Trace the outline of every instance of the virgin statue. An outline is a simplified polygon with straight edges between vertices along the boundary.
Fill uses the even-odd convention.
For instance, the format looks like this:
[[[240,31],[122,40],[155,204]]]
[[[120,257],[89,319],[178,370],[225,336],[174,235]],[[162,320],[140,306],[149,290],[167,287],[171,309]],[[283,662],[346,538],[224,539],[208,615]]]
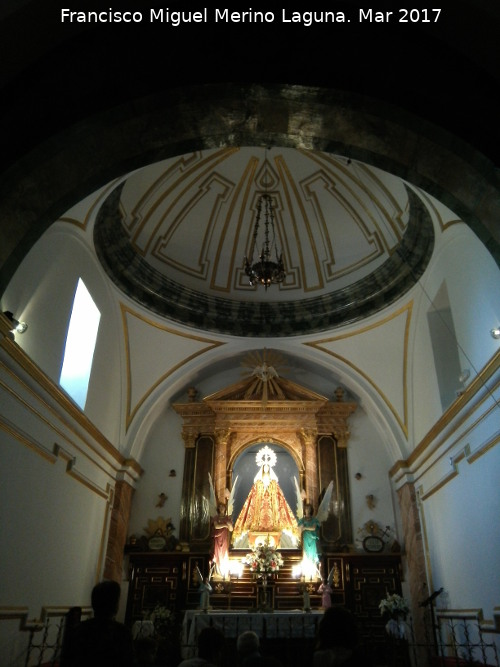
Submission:
[[[247,536],[251,546],[256,540],[269,539],[278,547],[282,532],[291,537],[296,542],[298,538],[298,530],[297,521],[287,501],[279,484],[278,478],[273,468],[276,463],[276,453],[266,445],[256,454],[256,461],[259,469],[253,480],[253,484],[234,526],[233,537],[233,544],[237,545],[241,540]]]

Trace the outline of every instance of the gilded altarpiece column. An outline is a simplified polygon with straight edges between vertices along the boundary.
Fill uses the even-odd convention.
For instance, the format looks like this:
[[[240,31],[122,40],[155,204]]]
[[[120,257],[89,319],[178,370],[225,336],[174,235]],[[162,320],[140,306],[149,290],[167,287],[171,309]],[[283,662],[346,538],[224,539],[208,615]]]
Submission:
[[[213,471],[215,456],[215,439],[211,436],[199,436],[193,447],[186,448],[185,457],[180,534],[180,540],[189,543],[192,550],[197,551],[205,551],[210,543],[210,521],[208,500],[210,496],[208,473]]]
[[[215,438],[216,447],[215,450],[215,464],[214,485],[217,502],[225,502],[224,493],[229,484],[227,472],[227,464],[230,454],[230,444],[231,430],[226,429],[216,429]]]
[[[318,505],[317,501],[318,497],[318,469],[316,443],[317,433],[314,429],[308,429],[304,428],[300,430],[300,438],[302,445],[302,449],[301,456],[305,472],[305,477],[304,484],[307,496],[306,500],[312,503],[316,512]]]
[[[330,513],[328,518],[322,525],[321,534],[324,547],[331,552],[344,545],[352,543],[352,533],[350,503],[350,493],[347,454],[347,447],[339,447],[337,440],[332,435],[323,435],[318,438],[317,446],[318,474],[320,489],[318,501],[320,502],[330,481],[334,481],[334,488],[330,505]]]

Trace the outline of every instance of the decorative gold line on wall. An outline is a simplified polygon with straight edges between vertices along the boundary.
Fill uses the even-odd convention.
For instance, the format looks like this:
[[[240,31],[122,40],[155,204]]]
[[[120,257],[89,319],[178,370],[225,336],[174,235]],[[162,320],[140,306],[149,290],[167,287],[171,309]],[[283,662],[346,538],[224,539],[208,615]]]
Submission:
[[[171,327],[161,325],[148,318],[145,317],[124,304],[120,302],[120,307],[122,318],[124,344],[125,346],[126,370],[126,430],[129,430],[130,425],[138,411],[155,389],[163,383],[168,377],[194,359],[220,346],[226,344],[225,343],[197,335],[185,333]],[[131,356],[129,333],[127,323],[127,315],[131,315],[139,320],[168,334],[182,338],[207,344],[203,349],[189,355],[185,358],[172,366],[155,381],[137,402],[133,409],[131,405],[132,395]]]
[[[75,218],[63,216],[59,218],[59,221],[73,225],[85,231],[86,230],[90,220],[93,216],[95,211],[99,208],[108,195],[116,186],[119,182],[120,179],[115,179],[102,190],[99,195],[88,209],[82,222]]]
[[[479,401],[466,410],[466,405],[470,403],[480,390],[488,386],[487,383],[500,366],[500,350],[493,357],[470,383],[462,395],[457,398],[416,447],[404,464],[411,467],[418,459],[420,468],[429,458],[432,454],[444,444],[475,412],[479,412],[479,408],[486,402],[499,387],[500,381],[496,382],[495,386],[490,388]],[[475,420],[469,426],[459,437],[462,438],[469,433],[484,419],[493,411],[498,409],[497,403],[493,402],[491,406]],[[459,414],[460,416],[451,432],[445,430]]]
[[[0,416],[0,428],[9,435],[21,444],[40,456],[51,464],[55,464],[59,460],[66,461],[66,472],[74,479],[85,486],[93,492],[105,499],[108,498],[109,492],[108,493],[109,483],[105,490],[100,487],[89,478],[78,471],[76,464],[76,458],[55,442],[52,451],[19,429]],[[96,467],[104,472],[109,477],[114,479],[112,475],[101,466],[96,465]]]
[[[465,224],[461,219],[455,218],[451,219],[446,222],[443,219],[441,213],[437,209],[433,201],[425,191],[418,188],[414,188],[418,190],[419,195],[426,203],[428,210],[432,212],[436,219],[440,228],[441,232],[445,232],[449,228],[455,225],[460,223]]]
[[[410,302],[389,316],[370,325],[354,331],[350,333],[330,337],[312,342],[305,342],[304,345],[310,346],[339,360],[351,368],[368,382],[382,398],[395,418],[402,430],[406,438],[408,438],[408,411],[407,404],[408,400],[407,377],[408,351],[408,344],[409,334],[413,305],[413,301]],[[344,339],[353,338],[358,335],[375,329],[398,317],[406,313],[406,318],[404,335],[403,368],[402,388],[403,394],[403,418],[402,420],[395,408],[383,392],[364,371],[346,358],[323,346]]]
[[[422,500],[428,499],[460,474],[458,463],[464,459],[471,465],[500,443],[500,433],[496,433],[471,450],[470,439],[474,430],[481,427],[484,420],[491,418],[491,414],[499,408],[495,400],[481,412],[479,411],[499,388],[500,380],[497,380],[479,400],[466,409],[466,405],[471,402],[480,390],[487,386],[488,381],[500,366],[500,351],[494,356],[467,387],[464,393],[455,401],[414,450],[407,460],[396,462],[389,471],[389,477],[397,484],[411,472],[414,483],[421,479],[438,463],[455,451],[451,458],[449,471],[425,491],[423,485],[419,486]],[[453,418],[459,416],[451,431],[447,430]],[[461,427],[477,413],[478,414],[461,432]],[[432,454],[438,453],[435,459],[431,460]],[[460,441],[466,441],[459,450]]]
[[[54,399],[61,409],[61,413],[57,411],[27,384],[22,381],[20,376],[14,373],[4,364],[0,362],[0,368],[16,382],[33,400],[33,404],[25,399],[11,387],[0,381],[0,386],[9,394],[25,409],[46,425],[65,441],[103,470],[107,469],[101,466],[74,440],[69,439],[67,433],[57,426],[56,422],[61,423],[67,431],[83,442],[87,448],[101,458],[104,451],[114,459],[115,463],[107,463],[117,471],[125,464],[126,460],[123,456],[87,418],[80,410],[27,356],[19,347],[13,344],[16,359],[22,368],[27,371],[31,378]],[[64,414],[68,414],[73,419],[96,441],[97,446],[75,429],[69,420],[64,419]],[[53,422],[34,406],[35,401],[54,418]]]
[[[19,630],[33,632],[41,631],[46,624],[48,619],[52,617],[64,617],[73,605],[69,606],[62,606],[44,605],[41,609],[39,616],[29,619],[30,608],[26,606],[0,606],[0,621],[19,620]],[[93,615],[92,607],[81,605],[82,611],[82,617],[89,617]]]
[[[27,434],[23,432],[15,425],[9,422],[0,415],[0,428],[6,433],[12,437],[20,443],[46,460],[50,463],[55,463],[57,459],[57,454],[49,450],[40,443],[36,441]]]

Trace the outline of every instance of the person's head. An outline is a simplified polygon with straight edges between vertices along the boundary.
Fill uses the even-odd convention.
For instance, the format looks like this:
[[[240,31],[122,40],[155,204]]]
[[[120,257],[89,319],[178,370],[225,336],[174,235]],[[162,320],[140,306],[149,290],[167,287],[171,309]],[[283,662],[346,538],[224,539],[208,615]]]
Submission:
[[[260,641],[258,636],[255,632],[248,630],[250,631],[245,631],[240,634],[237,639],[237,652],[240,656],[244,656],[252,654],[258,652],[260,648]]]
[[[92,591],[91,598],[91,602],[95,617],[104,618],[112,618],[117,614],[118,610],[121,590],[120,585],[118,582],[110,580],[105,580],[95,585]]]
[[[320,649],[331,648],[341,646],[345,648],[352,649],[357,646],[357,629],[356,620],[349,610],[341,606],[333,606],[325,610],[318,627],[317,644]]]
[[[218,664],[221,660],[223,652],[225,639],[221,630],[213,626],[203,627],[199,634],[197,642],[198,650],[198,657],[202,658],[214,663]]]
[[[217,510],[219,515],[224,515],[226,512],[226,507],[224,503],[220,502],[219,502],[217,506]]]
[[[310,503],[305,503],[304,507],[304,511],[305,515],[309,517],[312,516],[313,512],[313,505]]]

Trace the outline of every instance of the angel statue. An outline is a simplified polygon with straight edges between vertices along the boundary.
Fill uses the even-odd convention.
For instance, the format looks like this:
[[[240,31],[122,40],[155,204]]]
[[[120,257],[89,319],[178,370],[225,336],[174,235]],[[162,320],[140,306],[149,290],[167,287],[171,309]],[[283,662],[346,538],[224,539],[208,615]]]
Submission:
[[[314,509],[312,504],[308,502],[303,502],[303,493],[300,488],[297,478],[294,477],[297,499],[297,515],[298,519],[297,523],[302,537],[302,568],[303,574],[307,577],[315,577],[320,574],[319,563],[319,541],[320,537],[319,532],[321,524],[327,519],[329,512],[329,507],[333,491],[333,480],[329,483],[315,517],[313,514]]]
[[[334,568],[332,568],[327,578],[322,580],[322,582],[316,591],[321,594],[321,606],[324,610],[332,606],[332,601],[331,596],[333,592],[332,584],[333,580]]]
[[[199,585],[198,590],[200,595],[199,602],[199,608],[205,612],[211,609],[210,602],[210,594],[213,590],[210,582],[210,576],[203,577],[202,573],[196,565],[194,572],[195,578]]]
[[[209,508],[211,520],[212,551],[211,556],[211,570],[217,575],[223,579],[228,577],[230,568],[229,559],[230,534],[233,530],[233,525],[231,516],[233,511],[234,498],[234,494],[238,477],[237,476],[230,492],[226,489],[225,496],[227,503],[227,508],[224,502],[217,503],[215,491],[211,475],[208,472],[210,488],[210,493]]]

